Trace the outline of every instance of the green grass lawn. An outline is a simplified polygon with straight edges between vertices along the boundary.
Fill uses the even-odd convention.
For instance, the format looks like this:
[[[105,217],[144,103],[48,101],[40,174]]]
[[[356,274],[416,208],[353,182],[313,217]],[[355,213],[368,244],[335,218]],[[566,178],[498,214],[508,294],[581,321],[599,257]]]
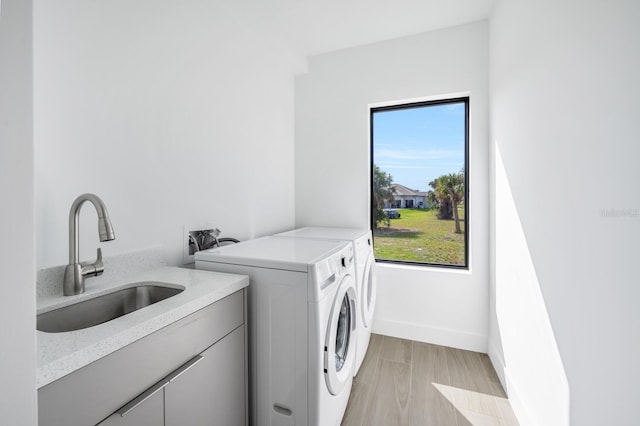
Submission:
[[[401,218],[391,220],[391,225],[388,229],[382,222],[380,228],[374,231],[374,247],[375,257],[379,259],[464,265],[464,233],[455,234],[455,222],[451,220],[440,220],[436,218],[437,212],[417,209],[396,209],[401,214]],[[460,209],[460,219],[464,220],[464,210]],[[464,232],[464,222],[461,221],[461,227]]]

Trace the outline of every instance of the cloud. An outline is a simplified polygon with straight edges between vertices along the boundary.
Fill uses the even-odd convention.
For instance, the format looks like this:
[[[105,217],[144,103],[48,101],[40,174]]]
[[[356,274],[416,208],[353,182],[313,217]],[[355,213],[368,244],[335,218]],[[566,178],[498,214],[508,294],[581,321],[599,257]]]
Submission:
[[[460,102],[462,103],[456,103],[444,105],[441,106],[442,109],[447,112],[460,113],[464,112],[464,103]]]
[[[386,160],[439,160],[464,158],[464,150],[450,150],[442,149],[430,150],[426,149],[422,150],[418,149],[377,149],[375,152],[375,159],[377,163]]]

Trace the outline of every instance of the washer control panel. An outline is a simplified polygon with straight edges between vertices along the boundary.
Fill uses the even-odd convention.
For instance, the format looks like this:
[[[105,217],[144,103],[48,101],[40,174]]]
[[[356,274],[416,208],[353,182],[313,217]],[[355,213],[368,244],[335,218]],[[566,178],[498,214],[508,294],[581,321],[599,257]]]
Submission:
[[[317,285],[309,287],[310,295],[309,293],[310,300],[318,300],[324,297],[327,293],[335,290],[333,287],[338,284],[346,274],[350,274],[354,275],[354,253],[352,244],[345,242],[343,248],[329,256],[324,260],[313,265],[312,272]]]

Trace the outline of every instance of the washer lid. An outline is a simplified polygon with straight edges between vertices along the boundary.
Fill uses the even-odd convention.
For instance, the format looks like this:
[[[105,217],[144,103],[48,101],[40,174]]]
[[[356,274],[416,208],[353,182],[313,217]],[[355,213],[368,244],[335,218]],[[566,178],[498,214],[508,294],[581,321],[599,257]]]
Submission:
[[[304,272],[309,272],[311,266],[348,247],[350,243],[342,241],[318,240],[311,240],[295,238],[269,237],[265,237],[244,241],[240,243],[201,251],[195,253],[195,260],[202,262],[214,262],[252,266]]]
[[[300,238],[312,238],[327,239],[346,240],[353,241],[371,232],[368,229],[352,228],[320,227],[305,227],[274,235],[276,236],[284,236]]]

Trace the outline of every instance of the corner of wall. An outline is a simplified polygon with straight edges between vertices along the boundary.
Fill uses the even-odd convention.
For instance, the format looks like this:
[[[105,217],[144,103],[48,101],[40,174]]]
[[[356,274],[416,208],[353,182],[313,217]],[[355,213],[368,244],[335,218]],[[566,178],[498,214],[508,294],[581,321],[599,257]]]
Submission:
[[[33,6],[31,0],[3,0],[0,27],[0,61],[2,70],[0,78],[0,197],[4,206],[0,211],[0,269],[3,275],[4,293],[0,301],[0,334],[3,344],[0,372],[3,379],[0,385],[0,410],[3,414],[2,424],[33,425],[37,424],[37,397],[35,385],[36,359],[35,251],[33,199],[33,139],[32,30],[32,16]]]
[[[496,373],[502,385],[505,390],[507,389],[506,382],[505,371],[506,369],[503,357],[501,351],[499,351],[495,343],[490,336],[489,340],[489,344],[488,355]]]

